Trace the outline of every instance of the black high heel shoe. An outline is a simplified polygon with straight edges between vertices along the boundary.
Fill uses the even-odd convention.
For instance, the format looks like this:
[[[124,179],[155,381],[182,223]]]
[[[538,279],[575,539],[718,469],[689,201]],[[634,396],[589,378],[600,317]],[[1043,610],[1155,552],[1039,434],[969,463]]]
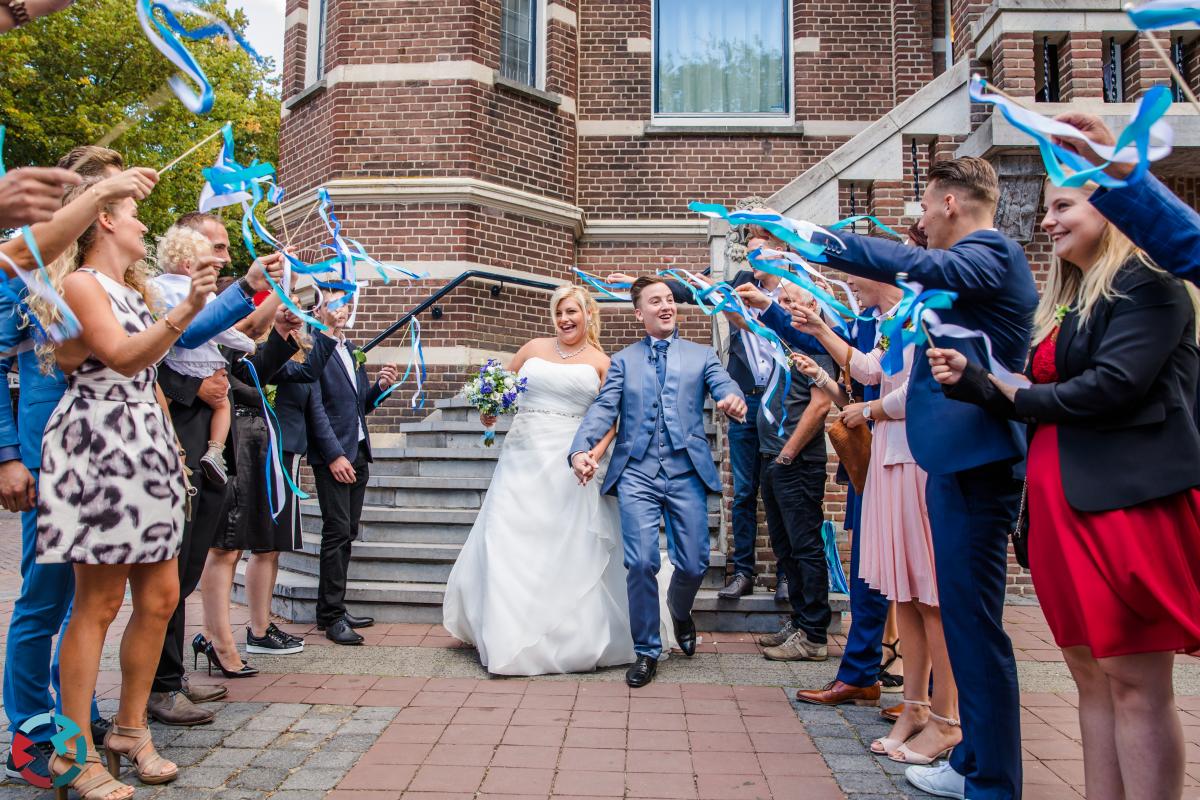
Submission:
[[[209,641],[205,637],[203,633],[197,633],[191,642],[191,646],[194,652],[194,659],[193,670],[198,669],[198,659],[200,655],[204,654],[209,645]]]
[[[239,670],[232,671],[224,667],[219,658],[211,641],[208,642],[204,651],[208,662],[208,674],[211,675],[214,666],[218,669],[225,678],[243,678],[257,675],[259,671],[243,661]]]

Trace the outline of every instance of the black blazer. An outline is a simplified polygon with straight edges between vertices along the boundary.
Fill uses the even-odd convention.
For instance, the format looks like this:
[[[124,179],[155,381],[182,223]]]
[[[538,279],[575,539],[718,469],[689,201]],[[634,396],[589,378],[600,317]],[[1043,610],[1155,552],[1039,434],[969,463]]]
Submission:
[[[943,387],[947,396],[984,406],[994,413],[1028,422],[1031,434],[1038,423],[1056,423],[1064,492],[1070,505],[1079,511],[1096,512],[1124,508],[1163,497],[1200,485],[1200,438],[1194,413],[1200,355],[1195,339],[1196,321],[1189,295],[1180,280],[1154,270],[1134,258],[1122,268],[1115,280],[1116,298],[1098,303],[1085,326],[1072,310],[1063,319],[1054,351],[1059,381],[1018,390],[1014,404],[989,382],[986,369],[972,362],[958,385]]]
[[[333,353],[329,358],[319,380],[311,384],[310,414],[308,420],[308,435],[309,445],[307,455],[310,465],[328,465],[343,455],[353,463],[358,449],[358,432],[360,423],[367,436],[362,443],[366,460],[371,462],[370,438],[365,416],[375,409],[375,401],[383,392],[378,383],[370,383],[364,365],[357,365],[353,382],[342,363],[340,354]],[[348,342],[350,349],[354,349],[353,344]]]
[[[743,337],[752,334],[730,325],[730,340],[726,370],[742,391],[747,396],[756,389],[757,383],[754,370],[750,366],[748,353],[743,342]],[[667,283],[672,292],[676,303],[694,305],[696,300],[690,290],[675,280],[668,280]],[[742,270],[735,275],[730,285],[735,288],[743,284],[754,282],[753,272],[749,270]]]

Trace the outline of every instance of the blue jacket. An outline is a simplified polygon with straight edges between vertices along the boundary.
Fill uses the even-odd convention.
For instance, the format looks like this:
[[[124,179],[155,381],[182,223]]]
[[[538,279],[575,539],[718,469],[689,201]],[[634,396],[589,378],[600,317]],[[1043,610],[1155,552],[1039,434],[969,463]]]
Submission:
[[[370,384],[365,367],[357,363],[353,382],[343,364],[334,344],[319,379],[311,384],[311,396],[309,400],[308,433],[309,444],[307,456],[310,465],[329,465],[342,456],[353,462],[359,447],[359,425],[367,436],[361,441],[366,460],[371,461],[370,439],[365,416],[375,410],[375,402],[383,392],[378,383]],[[347,341],[347,345],[353,352],[353,345]]]
[[[19,366],[20,390],[17,419],[13,417],[11,403],[0,402],[0,462],[20,458],[28,469],[40,469],[42,438],[49,419],[66,389],[66,379],[56,366],[49,375],[42,373],[35,351],[28,349],[15,356]],[[253,304],[237,286],[231,286],[200,312],[178,340],[178,344],[188,349],[194,348],[237,323],[254,309]],[[31,333],[29,327],[21,325],[14,298],[3,292],[0,296],[0,352],[9,352],[30,339]],[[7,375],[12,369],[14,357],[0,358],[0,375]],[[12,281],[9,286],[22,298],[26,290],[19,281]]]
[[[893,282],[900,272],[927,288],[954,290],[959,295],[952,309],[938,313],[944,322],[983,332],[990,338],[995,358],[1011,371],[1018,372],[1024,367],[1029,349],[1033,313],[1039,300],[1035,283],[1021,247],[995,230],[980,230],[965,237],[947,251],[905,246],[892,241],[838,232],[844,246],[828,236],[819,235],[820,244],[826,244],[830,267],[878,281]],[[1024,456],[1024,432],[1017,424],[988,413],[979,407],[948,399],[932,377],[927,358],[914,358],[906,407],[906,422],[909,444],[916,462],[931,475],[951,474],[998,461],[1017,460]],[[946,339],[936,343],[959,350],[975,363],[988,364],[984,341],[975,337],[966,339]]]
[[[1200,286],[1200,215],[1151,174],[1147,173],[1143,179],[1129,186],[1113,189],[1100,188],[1091,197],[1092,204],[1120,230],[1153,259],[1157,265],[1180,278]]]

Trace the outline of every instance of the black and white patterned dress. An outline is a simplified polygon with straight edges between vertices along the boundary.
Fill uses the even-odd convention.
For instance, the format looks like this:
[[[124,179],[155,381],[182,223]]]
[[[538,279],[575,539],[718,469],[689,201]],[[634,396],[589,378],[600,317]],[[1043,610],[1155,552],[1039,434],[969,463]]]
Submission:
[[[90,356],[67,378],[68,388],[48,422],[43,440],[41,470],[38,487],[37,563],[137,564],[163,562],[178,556],[184,524],[184,485],[174,430],[155,397],[156,368],[150,367],[129,379]],[[97,278],[109,295],[114,316],[130,335],[146,329],[155,322],[139,292],[91,269],[83,269]]]

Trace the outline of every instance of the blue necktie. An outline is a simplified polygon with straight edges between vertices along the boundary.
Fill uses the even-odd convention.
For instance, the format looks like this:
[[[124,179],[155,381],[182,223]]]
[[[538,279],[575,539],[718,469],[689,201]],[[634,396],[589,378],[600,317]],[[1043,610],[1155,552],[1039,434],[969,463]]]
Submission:
[[[660,388],[665,384],[666,368],[666,355],[670,342],[665,340],[659,340],[654,343],[656,371]]]

